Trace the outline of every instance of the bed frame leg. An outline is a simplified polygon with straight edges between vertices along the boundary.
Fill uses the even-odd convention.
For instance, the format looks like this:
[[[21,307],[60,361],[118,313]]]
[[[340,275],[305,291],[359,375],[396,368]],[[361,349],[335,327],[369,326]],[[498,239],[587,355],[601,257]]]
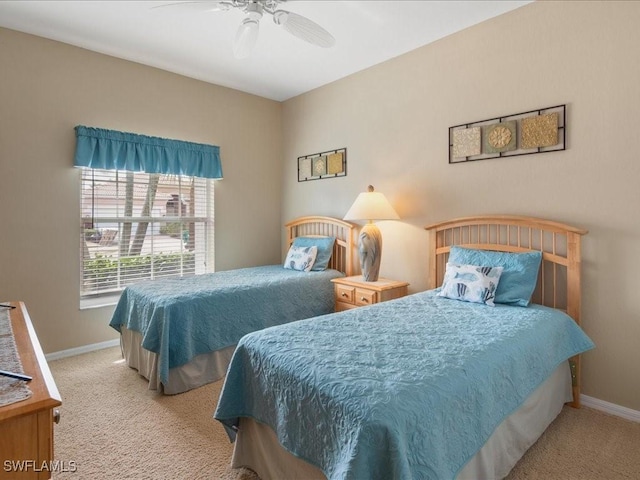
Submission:
[[[572,381],[572,387],[573,401],[568,404],[574,408],[581,408],[580,399],[580,356],[576,356],[569,359],[569,363]]]

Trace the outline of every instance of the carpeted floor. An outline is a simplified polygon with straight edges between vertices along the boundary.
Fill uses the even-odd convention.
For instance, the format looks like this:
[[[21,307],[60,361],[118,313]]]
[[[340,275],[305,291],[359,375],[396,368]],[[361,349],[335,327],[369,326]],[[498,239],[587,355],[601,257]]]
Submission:
[[[68,466],[73,461],[77,471],[54,473],[54,480],[71,479],[166,479],[259,480],[249,470],[233,470],[229,467],[232,449],[224,430],[212,417],[222,382],[218,382],[175,396],[163,396],[148,390],[146,381],[123,363],[119,348],[108,349],[49,362],[63,400],[60,423],[55,427],[55,458]],[[507,480],[608,480],[640,478],[640,423],[635,423],[586,408],[578,410],[566,407],[557,419],[508,476]]]

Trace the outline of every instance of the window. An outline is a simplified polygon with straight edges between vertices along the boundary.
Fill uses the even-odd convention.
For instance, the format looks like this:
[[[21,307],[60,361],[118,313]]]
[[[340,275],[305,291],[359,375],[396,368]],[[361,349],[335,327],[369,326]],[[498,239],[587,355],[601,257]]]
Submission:
[[[115,294],[127,286],[139,281],[206,273],[213,270],[213,184],[211,180],[223,178],[218,146],[78,125],[75,129],[76,139],[75,166],[81,168],[81,215],[80,222],[81,268],[81,308],[110,303],[102,297]]]
[[[205,178],[165,174],[81,168],[81,302],[120,291],[128,285],[140,281],[207,273],[213,270],[213,182]]]

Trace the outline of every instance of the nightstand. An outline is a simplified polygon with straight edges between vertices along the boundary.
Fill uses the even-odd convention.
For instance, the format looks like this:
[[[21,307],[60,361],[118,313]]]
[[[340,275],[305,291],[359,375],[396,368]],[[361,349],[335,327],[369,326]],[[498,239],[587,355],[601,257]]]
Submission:
[[[335,311],[337,312],[382,302],[402,297],[407,295],[409,283],[381,278],[374,282],[370,282],[364,281],[361,275],[338,278],[330,280],[334,283],[335,293]]]

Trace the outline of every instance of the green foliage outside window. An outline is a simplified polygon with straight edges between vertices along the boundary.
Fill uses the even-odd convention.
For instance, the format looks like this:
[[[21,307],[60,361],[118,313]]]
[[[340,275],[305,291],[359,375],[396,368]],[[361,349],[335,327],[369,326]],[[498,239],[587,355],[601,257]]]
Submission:
[[[142,279],[153,279],[173,277],[195,274],[195,253],[173,253],[152,255],[141,255],[121,258],[104,256],[99,254],[94,258],[84,260],[84,291],[101,290],[109,288],[122,288],[129,284],[138,282]],[[120,284],[117,283],[120,277]]]

